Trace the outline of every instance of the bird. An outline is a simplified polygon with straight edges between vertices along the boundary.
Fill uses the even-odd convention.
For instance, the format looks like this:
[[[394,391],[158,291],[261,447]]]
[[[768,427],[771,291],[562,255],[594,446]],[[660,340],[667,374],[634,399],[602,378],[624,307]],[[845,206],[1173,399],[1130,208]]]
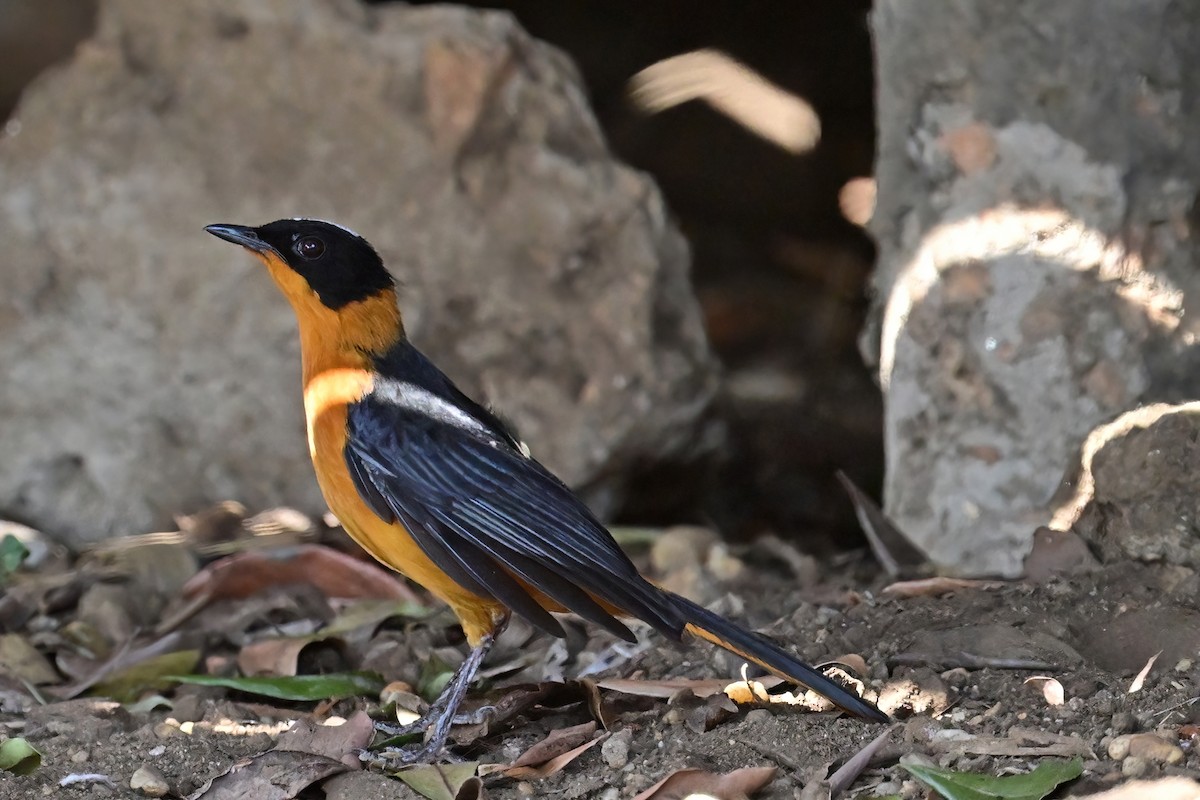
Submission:
[[[206,232],[241,246],[260,259],[296,314],[301,345],[303,396],[309,448],[318,483],[328,505],[348,534],[378,561],[420,585],[452,608],[460,623],[471,651],[426,714],[410,726],[380,730],[423,735],[417,750],[394,754],[399,761],[435,761],[443,752],[456,712],[489,648],[514,613],[552,637],[566,634],[555,612],[571,612],[619,638],[637,641],[621,618],[638,618],[674,641],[697,636],[781,677],[819,693],[845,712],[865,720],[884,722],[890,718],[870,702],[787,652],[776,643],[647,580],[583,501],[537,460],[496,414],[468,397],[409,340],[402,321],[396,283],[373,246],[353,231],[322,219],[282,219],[257,227],[228,224],[207,225]]]

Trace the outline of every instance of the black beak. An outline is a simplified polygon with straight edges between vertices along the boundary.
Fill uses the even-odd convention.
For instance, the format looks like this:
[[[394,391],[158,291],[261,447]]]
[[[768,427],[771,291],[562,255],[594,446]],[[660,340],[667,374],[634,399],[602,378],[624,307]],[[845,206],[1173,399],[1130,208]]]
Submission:
[[[206,226],[205,230],[209,233],[222,239],[242,246],[256,252],[265,252],[271,250],[271,246],[266,243],[261,239],[253,228],[237,225],[217,224]]]

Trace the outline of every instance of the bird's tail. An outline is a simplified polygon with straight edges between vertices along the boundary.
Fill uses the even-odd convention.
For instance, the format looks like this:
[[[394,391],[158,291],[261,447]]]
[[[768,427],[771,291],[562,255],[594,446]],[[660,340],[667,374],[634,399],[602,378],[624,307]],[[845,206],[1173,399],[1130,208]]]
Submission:
[[[781,678],[800,684],[823,696],[839,708],[857,717],[878,722],[889,722],[890,718],[869,701],[859,697],[846,688],[785,651],[765,637],[747,630],[715,613],[681,597],[671,596],[674,603],[686,620],[686,630],[767,670]]]

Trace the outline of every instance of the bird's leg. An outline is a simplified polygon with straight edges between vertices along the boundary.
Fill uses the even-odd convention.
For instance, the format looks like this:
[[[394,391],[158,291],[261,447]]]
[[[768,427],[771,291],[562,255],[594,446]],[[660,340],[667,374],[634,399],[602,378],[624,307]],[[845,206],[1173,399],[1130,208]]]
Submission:
[[[485,635],[456,670],[446,687],[421,718],[407,725],[397,727],[386,723],[376,723],[376,729],[393,736],[419,732],[426,732],[424,744],[415,752],[397,748],[387,748],[377,753],[361,753],[362,760],[373,766],[385,766],[398,763],[414,763],[431,761],[441,753],[455,719],[457,710],[482,662],[498,634],[498,630]]]

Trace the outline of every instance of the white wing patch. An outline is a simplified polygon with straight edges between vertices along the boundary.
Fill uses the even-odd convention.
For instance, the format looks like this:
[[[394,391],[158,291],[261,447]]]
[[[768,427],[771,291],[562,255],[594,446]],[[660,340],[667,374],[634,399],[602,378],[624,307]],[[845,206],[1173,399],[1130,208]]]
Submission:
[[[494,438],[491,430],[479,420],[462,409],[415,384],[399,380],[377,378],[374,387],[374,393],[377,398],[395,406],[418,413],[431,419],[485,437]]]

